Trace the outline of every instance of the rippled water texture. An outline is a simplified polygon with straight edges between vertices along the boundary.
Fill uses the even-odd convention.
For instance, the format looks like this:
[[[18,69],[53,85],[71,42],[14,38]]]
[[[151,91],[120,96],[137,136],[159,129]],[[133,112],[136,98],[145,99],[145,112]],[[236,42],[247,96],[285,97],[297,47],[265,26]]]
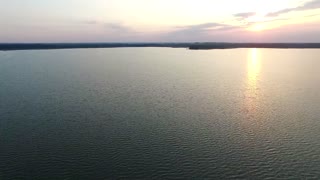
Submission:
[[[229,50],[193,51],[182,49],[158,48],[124,48],[118,49],[64,50],[21,51],[0,52],[0,179],[110,179],[114,178],[153,179],[179,178],[186,179],[194,178],[239,179],[320,179],[320,50],[233,49]]]

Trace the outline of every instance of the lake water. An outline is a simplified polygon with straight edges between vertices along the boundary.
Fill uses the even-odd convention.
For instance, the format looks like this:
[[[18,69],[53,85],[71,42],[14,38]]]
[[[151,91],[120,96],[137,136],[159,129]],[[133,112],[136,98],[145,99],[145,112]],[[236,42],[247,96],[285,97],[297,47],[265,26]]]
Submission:
[[[140,179],[206,179],[320,179],[320,50],[233,49],[227,50],[194,51],[183,49],[158,48],[121,48],[117,49],[49,50],[14,51],[0,52],[0,179]]]

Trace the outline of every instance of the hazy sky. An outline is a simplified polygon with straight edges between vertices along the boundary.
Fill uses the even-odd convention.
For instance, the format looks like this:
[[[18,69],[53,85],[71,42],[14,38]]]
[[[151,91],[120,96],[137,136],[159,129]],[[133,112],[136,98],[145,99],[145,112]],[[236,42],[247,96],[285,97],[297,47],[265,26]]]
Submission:
[[[128,42],[142,42],[161,41],[179,42],[202,41],[262,42],[320,42],[320,0],[203,0],[0,0],[0,42]]]

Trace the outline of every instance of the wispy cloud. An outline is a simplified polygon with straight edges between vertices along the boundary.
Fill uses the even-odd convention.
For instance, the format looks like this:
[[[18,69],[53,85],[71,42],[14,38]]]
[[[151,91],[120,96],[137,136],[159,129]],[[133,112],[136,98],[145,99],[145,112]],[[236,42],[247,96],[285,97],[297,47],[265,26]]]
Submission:
[[[233,15],[237,18],[243,19],[246,19],[252,16],[256,15],[256,12],[247,12],[243,13],[238,13]]]
[[[116,22],[105,22],[93,20],[84,20],[79,22],[81,23],[79,24],[83,24],[87,26],[91,26],[96,27],[104,31],[111,33],[116,33],[124,35],[129,34],[137,33],[134,29],[128,26],[123,24],[124,23]]]
[[[175,27],[171,31],[164,33],[161,35],[162,39],[166,39],[170,41],[205,41],[221,39],[222,35],[224,36],[226,34],[231,33],[234,31],[240,30],[243,27],[230,25],[228,24],[218,23],[212,22],[214,23],[207,23],[192,25],[181,26]]]
[[[120,23],[105,23],[104,22],[103,27],[109,30],[114,31],[120,33],[131,33],[136,32],[133,29]]]
[[[204,24],[193,25],[178,27],[179,29],[175,32],[184,33],[203,33],[211,31],[223,31],[237,29],[239,28],[239,26],[235,26],[226,24],[218,23],[202,23]]]
[[[267,14],[267,16],[272,17],[279,16],[279,15],[295,11],[298,11],[311,10],[320,8],[320,0],[313,0],[311,1],[310,1],[300,6],[292,8],[283,9],[279,11],[274,12]]]
[[[91,25],[95,24],[99,24],[99,22],[94,20],[84,20],[79,22],[82,24]]]

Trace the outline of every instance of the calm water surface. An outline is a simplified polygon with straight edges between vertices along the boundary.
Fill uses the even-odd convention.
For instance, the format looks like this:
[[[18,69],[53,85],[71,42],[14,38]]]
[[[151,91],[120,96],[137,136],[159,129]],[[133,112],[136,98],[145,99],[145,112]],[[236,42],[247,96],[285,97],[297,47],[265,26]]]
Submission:
[[[0,52],[0,179],[122,179],[166,179],[170,178],[195,179],[320,179],[320,50],[298,50],[246,49],[199,51],[191,51],[183,49],[157,48],[123,48],[117,49],[64,50],[45,50]]]

